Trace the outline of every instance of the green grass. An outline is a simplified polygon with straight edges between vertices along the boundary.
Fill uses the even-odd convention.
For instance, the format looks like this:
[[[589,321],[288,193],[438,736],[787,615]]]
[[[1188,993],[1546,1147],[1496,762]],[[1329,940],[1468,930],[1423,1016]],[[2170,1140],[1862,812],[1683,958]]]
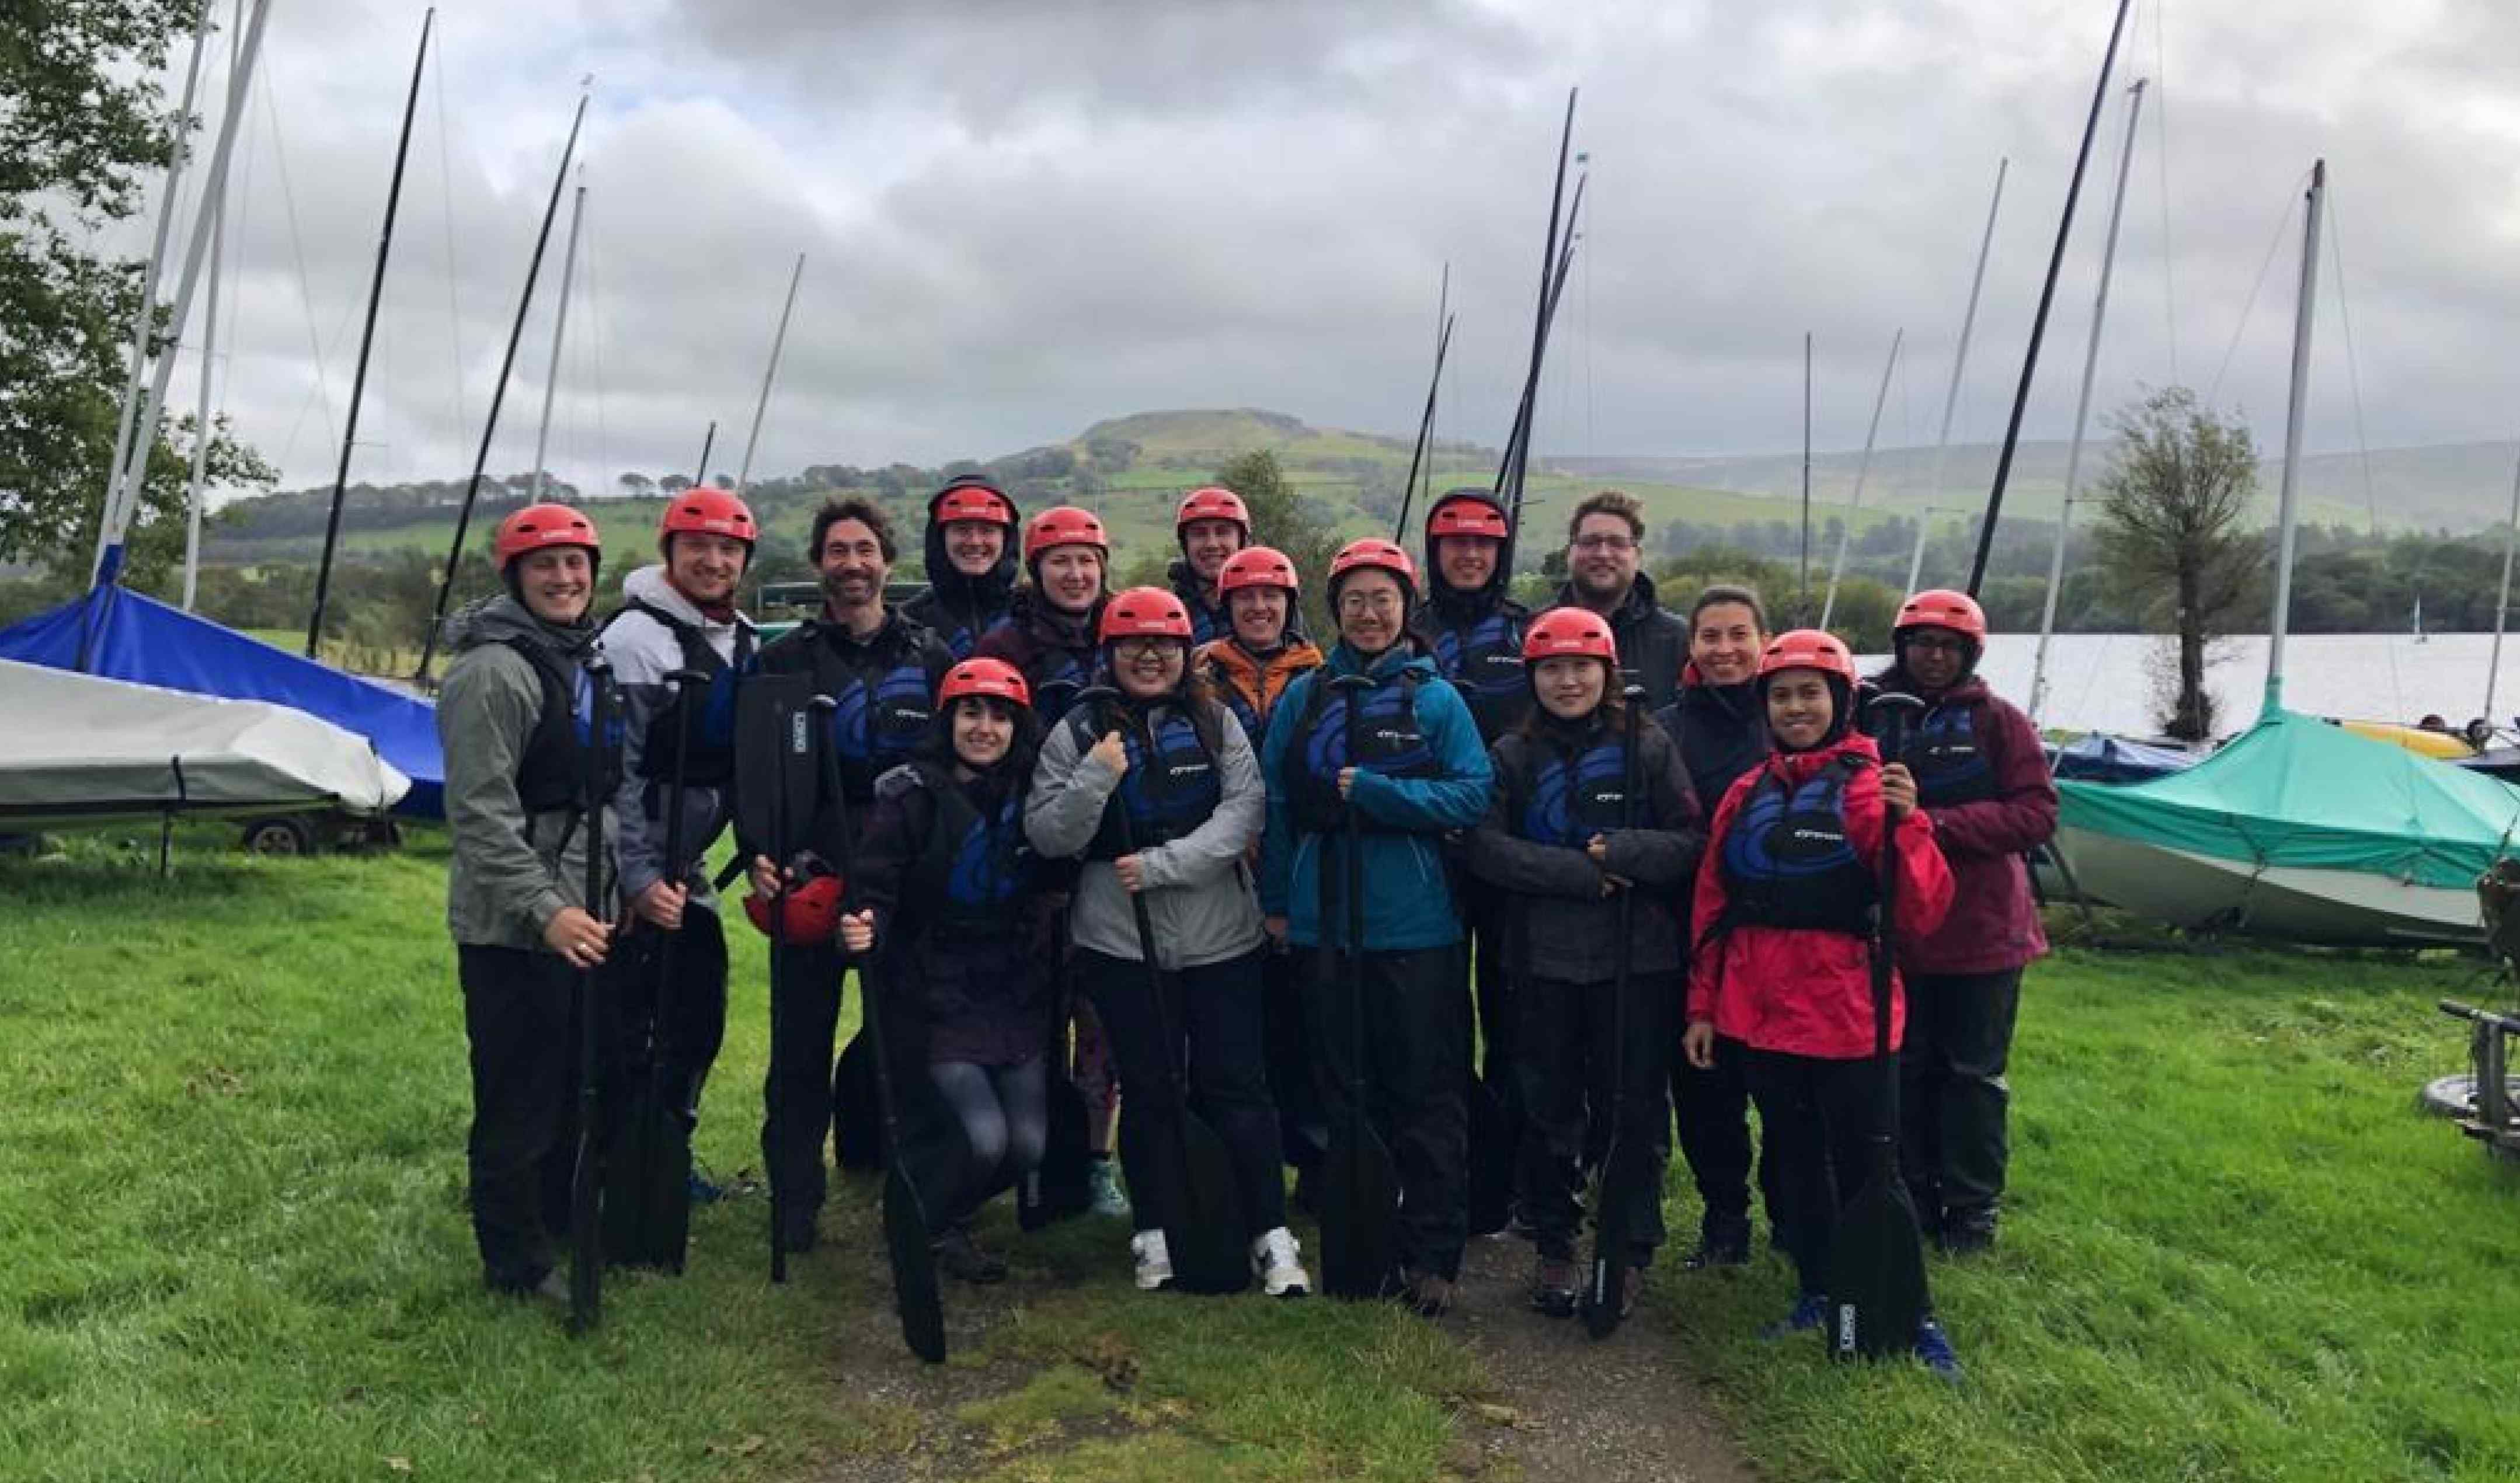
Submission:
[[[460,1006],[441,921],[443,840],[425,833],[394,858],[252,862],[210,827],[183,831],[171,877],[155,873],[153,839],[79,841],[61,859],[0,859],[0,1068],[13,1101],[0,1127],[0,1478],[806,1478],[864,1463],[988,1478],[1424,1479],[1444,1475],[1466,1399],[1500,1395],[1457,1335],[1382,1308],[1138,1295],[1113,1228],[1084,1221],[1029,1240],[988,1216],[1018,1280],[989,1300],[949,1291],[955,1359],[929,1371],[900,1354],[863,1185],[837,1185],[821,1248],[783,1290],[764,1281],[757,1196],[702,1209],[687,1277],[615,1276],[599,1336],[572,1342],[551,1313],[481,1293],[460,1193],[468,1101]],[[1674,1389],[1700,1381],[1748,1453],[1779,1478],[2499,1480],[2520,1474],[2520,1419],[2510,1393],[2520,1186],[2442,1124],[2410,1111],[2415,1086],[2461,1060],[2463,1037],[2429,1008],[2437,996],[2487,994],[2472,964],[2242,952],[2065,952],[2031,975],[2015,1065],[2015,1199],[1996,1255],[1933,1271],[1938,1301],[1971,1374],[1954,1391],[1912,1366],[1836,1370],[1808,1342],[1767,1347],[1748,1335],[1786,1305],[1791,1281],[1772,1257],[1727,1280],[1659,1271],[1646,1314],[1600,1363],[1666,1366]],[[698,1150],[721,1177],[750,1167],[763,1027],[760,939],[737,930],[732,1019]],[[1696,1220],[1674,1170],[1674,1233]]]

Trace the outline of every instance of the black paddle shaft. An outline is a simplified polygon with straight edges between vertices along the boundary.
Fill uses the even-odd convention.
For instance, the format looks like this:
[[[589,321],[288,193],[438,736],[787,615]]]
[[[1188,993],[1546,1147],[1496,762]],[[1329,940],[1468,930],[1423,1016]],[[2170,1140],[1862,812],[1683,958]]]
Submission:
[[[1625,1155],[1628,1087],[1625,1071],[1630,1035],[1629,1002],[1635,913],[1634,886],[1622,886],[1616,903],[1612,991],[1611,1133],[1601,1161],[1595,1249],[1585,1317],[1588,1329],[1596,1338],[1607,1335],[1622,1318],[1628,1246],[1631,1242],[1628,1201],[1636,1194],[1620,1178]],[[1641,685],[1624,688],[1621,820],[1624,831],[1640,828],[1642,777],[1640,756],[1641,723],[1645,694]]]
[[[659,936],[654,971],[654,986],[646,1035],[647,1103],[632,1127],[638,1177],[633,1186],[644,1201],[653,1188],[653,1165],[663,1152],[657,1142],[659,1110],[666,1109],[674,1008],[677,1003],[675,956],[683,932],[679,925]],[[694,686],[707,686],[708,676],[685,667],[669,672],[664,678],[673,695],[677,726],[665,803],[664,875],[660,878],[686,891],[685,910],[689,910],[690,862],[686,859],[687,835],[685,815],[688,792],[688,766],[693,719],[690,697]],[[676,1271],[682,1270],[679,1242],[668,1264]],[[652,1234],[643,1223],[642,1241],[652,1245]]]
[[[1341,1077],[1344,1113],[1333,1125],[1322,1223],[1326,1285],[1330,1294],[1351,1299],[1379,1294],[1394,1263],[1398,1194],[1393,1158],[1373,1127],[1365,1101],[1364,1067],[1367,1055],[1362,816],[1351,795],[1343,804],[1345,926],[1342,936],[1347,952],[1347,1061]],[[1363,700],[1373,682],[1366,675],[1342,675],[1329,682],[1344,699],[1344,767],[1360,767]],[[1324,944],[1333,939],[1326,911],[1319,929]],[[1328,859],[1319,872],[1327,895]]]
[[[598,968],[586,967],[577,974],[578,1080],[577,1132],[570,1199],[572,1249],[568,1325],[572,1333],[585,1334],[600,1325],[602,1247],[599,1212],[601,1161],[600,1117],[603,1037],[600,1022]],[[600,652],[588,655],[581,664],[589,686],[589,741],[580,753],[579,816],[584,847],[583,911],[606,921],[604,814],[612,774],[615,695],[609,663]]]

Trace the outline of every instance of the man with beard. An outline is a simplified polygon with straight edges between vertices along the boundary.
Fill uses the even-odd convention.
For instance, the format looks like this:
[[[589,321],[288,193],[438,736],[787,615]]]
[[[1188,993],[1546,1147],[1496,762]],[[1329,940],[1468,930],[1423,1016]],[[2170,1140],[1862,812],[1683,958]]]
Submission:
[[[1582,606],[1605,617],[1612,627],[1626,681],[1643,687],[1647,710],[1658,710],[1672,701],[1687,655],[1688,630],[1682,619],[1659,606],[1652,580],[1641,570],[1643,524],[1641,505],[1632,495],[1606,489],[1578,503],[1570,519],[1566,563],[1569,579],[1556,596],[1556,606]]]
[[[870,814],[877,777],[910,757],[929,735],[933,697],[953,659],[939,639],[887,607],[882,595],[897,549],[891,525],[878,508],[855,498],[826,503],[814,517],[808,551],[819,570],[825,609],[762,651],[758,665],[764,673],[811,673],[815,691],[837,701],[831,723],[850,823],[858,827]],[[822,1150],[834,1109],[832,1046],[840,1006],[842,966],[835,940],[792,943],[781,959],[779,1040],[771,1049],[762,1147],[784,1220],[777,1237],[790,1252],[811,1250],[826,1186]],[[754,903],[766,904],[776,892],[778,868],[807,878],[837,864],[805,859],[774,863],[752,854]],[[923,1075],[923,1047],[897,1035],[888,1047],[901,1066]],[[754,919],[769,931],[766,909]],[[819,817],[813,834],[828,835]],[[907,1073],[895,1085],[915,1085]]]
[[[981,634],[1007,614],[1018,568],[1013,538],[1020,515],[1012,499],[983,474],[969,473],[956,476],[929,498],[923,543],[927,590],[902,606],[902,616],[934,632],[958,660],[970,655]]]
[[[1170,563],[1167,574],[1173,592],[1181,599],[1192,617],[1193,649],[1224,635],[1231,629],[1218,585],[1226,562],[1250,544],[1250,522],[1246,505],[1233,491],[1216,485],[1192,489],[1179,504],[1176,515],[1176,538],[1184,559]]]

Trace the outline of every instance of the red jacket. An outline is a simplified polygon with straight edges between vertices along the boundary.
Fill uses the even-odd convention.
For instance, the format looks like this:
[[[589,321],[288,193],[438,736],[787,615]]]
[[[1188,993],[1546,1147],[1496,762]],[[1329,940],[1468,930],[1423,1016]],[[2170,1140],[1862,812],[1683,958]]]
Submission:
[[[1860,1059],[1875,1054],[1869,939],[1842,931],[1788,928],[1743,923],[1708,936],[1709,924],[1722,921],[1728,897],[1721,861],[1733,821],[1751,790],[1772,776],[1797,786],[1847,752],[1878,761],[1871,739],[1857,735],[1813,752],[1777,754],[1735,781],[1718,808],[1694,889],[1692,920],[1702,944],[1690,966],[1688,1020],[1713,1022],[1719,1034],[1756,1049],[1828,1059]],[[1952,908],[1955,880],[1936,842],[1936,825],[1919,809],[1899,827],[1896,931],[1903,944],[1931,933]],[[1848,836],[1859,857],[1878,860],[1885,817],[1877,768],[1866,767],[1848,779],[1844,802]],[[1898,1049],[1904,1035],[1904,992],[1894,969],[1891,988],[1891,1049]]]
[[[1940,696],[1930,697],[1920,729],[1947,712],[1963,712],[1992,772],[1991,796],[1977,801],[1927,806],[1941,846],[1959,886],[1955,906],[1938,930],[1901,946],[1901,966],[1912,975],[1990,973],[2021,967],[2049,950],[2030,885],[2024,854],[2049,840],[2057,824],[2059,800],[2038,734],[2023,712],[1996,695],[1973,673]],[[1896,668],[1874,682],[1882,689],[1918,694]]]

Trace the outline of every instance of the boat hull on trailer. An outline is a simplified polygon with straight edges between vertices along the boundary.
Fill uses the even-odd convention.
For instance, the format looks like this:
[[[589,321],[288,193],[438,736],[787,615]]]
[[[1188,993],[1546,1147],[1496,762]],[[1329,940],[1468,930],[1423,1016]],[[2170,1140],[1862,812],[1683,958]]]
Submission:
[[[2484,940],[2476,891],[2426,885],[2362,872],[2251,864],[2070,827],[2060,827],[2052,844],[2068,861],[2087,899],[2182,928],[2223,931],[2297,943],[2331,946],[2468,945]]]

